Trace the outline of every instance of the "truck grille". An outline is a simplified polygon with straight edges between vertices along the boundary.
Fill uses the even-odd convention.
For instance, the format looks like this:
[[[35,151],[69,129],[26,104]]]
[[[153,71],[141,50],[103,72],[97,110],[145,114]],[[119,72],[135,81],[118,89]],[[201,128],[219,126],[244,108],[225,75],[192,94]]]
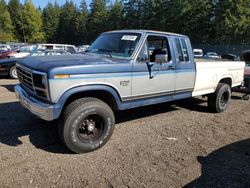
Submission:
[[[43,79],[47,80],[47,76],[46,73],[40,72],[33,70],[33,71],[19,65],[16,66],[17,74],[20,83],[27,91],[27,92],[34,96],[42,99],[49,100],[48,88],[48,84],[46,83],[43,84],[42,78]]]
[[[20,67],[16,67],[17,71],[17,73],[20,83],[26,87],[33,92],[34,92],[34,85],[33,87],[34,83],[33,85],[32,73],[29,71]]]

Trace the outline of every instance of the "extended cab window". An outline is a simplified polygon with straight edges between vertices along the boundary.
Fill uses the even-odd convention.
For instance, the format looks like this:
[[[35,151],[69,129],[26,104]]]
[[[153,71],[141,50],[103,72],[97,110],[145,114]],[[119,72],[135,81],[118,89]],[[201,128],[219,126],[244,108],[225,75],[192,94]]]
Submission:
[[[175,38],[175,44],[177,52],[177,58],[180,62],[189,61],[189,57],[188,50],[186,42],[186,40],[184,39]]]
[[[137,60],[140,62],[147,62],[145,61],[151,62],[155,62],[155,58],[157,54],[164,54],[168,55],[168,61],[172,60],[171,59],[169,48],[169,44],[167,39],[166,37],[158,36],[148,36],[146,41],[143,46],[138,56]]]

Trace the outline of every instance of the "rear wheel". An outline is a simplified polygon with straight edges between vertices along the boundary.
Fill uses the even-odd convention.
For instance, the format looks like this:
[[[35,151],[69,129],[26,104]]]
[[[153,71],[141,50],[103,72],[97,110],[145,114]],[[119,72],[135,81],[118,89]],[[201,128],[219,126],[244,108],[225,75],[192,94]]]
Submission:
[[[216,112],[218,113],[222,112],[226,110],[229,104],[231,97],[231,89],[229,85],[224,83],[219,83],[215,92],[214,93],[209,95],[208,98],[208,107],[212,112]]]
[[[14,66],[10,68],[9,72],[9,76],[13,79],[17,79],[18,78],[17,73],[16,66]]]
[[[114,114],[111,108],[105,103],[98,99],[94,98],[82,98],[72,102],[66,107],[58,125],[60,137],[67,147],[72,151],[76,153],[84,153],[88,152],[93,151],[101,147],[107,143],[111,136],[114,128],[115,121]]]

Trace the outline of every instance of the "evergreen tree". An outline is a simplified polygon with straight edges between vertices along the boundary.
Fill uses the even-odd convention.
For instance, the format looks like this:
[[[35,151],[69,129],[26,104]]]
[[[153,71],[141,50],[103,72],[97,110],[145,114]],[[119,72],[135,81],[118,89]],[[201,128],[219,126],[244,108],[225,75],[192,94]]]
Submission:
[[[219,0],[216,4],[215,17],[216,37],[217,35],[216,40],[221,43],[239,43],[245,40],[249,39],[248,28],[249,30],[250,20],[250,1],[248,0]]]
[[[76,43],[80,45],[84,44],[88,44],[89,39],[88,41],[89,34],[87,30],[87,25],[88,11],[87,4],[85,0],[82,0],[80,6],[80,11],[78,11],[78,16],[76,22],[77,35],[76,36],[78,39],[78,43]]]
[[[14,27],[14,31],[15,37],[20,41],[24,41],[25,43],[25,33],[23,29],[23,19],[22,10],[22,6],[19,1],[20,0],[9,0],[8,7],[9,13],[11,17],[12,22]]]
[[[113,3],[115,4],[111,4],[109,11],[108,9],[107,23],[109,23],[109,29],[111,30],[115,30],[122,29],[124,27],[123,24],[123,9],[121,1],[117,0]]]
[[[43,32],[42,31],[42,21],[40,12],[35,8],[31,0],[26,0],[23,7],[23,29],[25,33],[25,41],[30,42],[40,42],[44,41],[45,37]]]
[[[99,34],[107,30],[109,30],[109,25],[107,25],[107,18],[106,1],[104,0],[93,0],[90,5],[90,14],[88,15],[87,28],[90,33],[89,34],[89,42],[93,41]]]
[[[48,42],[52,43],[56,43],[58,39],[58,30],[60,18],[61,10],[60,6],[56,3],[54,3],[54,5],[50,3],[48,3],[46,7],[43,10],[42,14],[43,26],[43,30],[45,34],[46,40]]]
[[[0,18],[0,41],[14,41],[14,37],[13,32],[14,28],[12,24],[11,18],[7,8],[7,6],[4,0],[0,0],[0,13],[1,11]]]
[[[124,0],[122,1],[123,5],[123,10],[124,18],[123,23],[125,28],[132,29],[142,29],[142,10],[143,0]]]
[[[58,31],[58,35],[59,39],[58,40],[60,43],[77,44],[79,43],[78,32],[77,23],[78,21],[79,11],[73,1],[67,1],[64,6],[63,6],[61,11],[59,24]]]

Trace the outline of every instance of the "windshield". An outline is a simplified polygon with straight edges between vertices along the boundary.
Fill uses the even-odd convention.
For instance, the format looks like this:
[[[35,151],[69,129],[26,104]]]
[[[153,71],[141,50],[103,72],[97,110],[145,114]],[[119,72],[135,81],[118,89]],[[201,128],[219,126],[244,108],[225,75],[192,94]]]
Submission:
[[[29,52],[30,53],[34,51],[35,49],[36,51],[37,45],[30,45],[28,46],[24,46],[19,48],[19,51],[22,52]]]
[[[106,54],[110,56],[111,57],[116,57],[129,58],[133,53],[139,40],[140,40],[141,34],[135,33],[106,33],[108,34],[103,34],[96,39],[95,41],[86,52],[93,53],[102,54]]]
[[[194,52],[195,55],[202,55],[202,52]]]

